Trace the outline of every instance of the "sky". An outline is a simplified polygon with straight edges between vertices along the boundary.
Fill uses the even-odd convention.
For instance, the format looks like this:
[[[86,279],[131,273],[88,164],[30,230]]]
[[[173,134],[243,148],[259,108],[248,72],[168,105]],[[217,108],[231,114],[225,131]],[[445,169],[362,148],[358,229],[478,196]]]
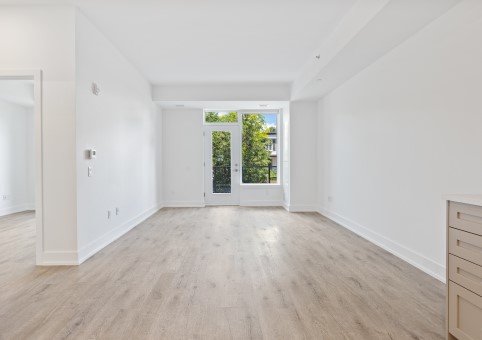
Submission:
[[[274,126],[272,127],[276,127],[277,115],[275,114],[264,114],[265,121],[267,126],[269,127]]]

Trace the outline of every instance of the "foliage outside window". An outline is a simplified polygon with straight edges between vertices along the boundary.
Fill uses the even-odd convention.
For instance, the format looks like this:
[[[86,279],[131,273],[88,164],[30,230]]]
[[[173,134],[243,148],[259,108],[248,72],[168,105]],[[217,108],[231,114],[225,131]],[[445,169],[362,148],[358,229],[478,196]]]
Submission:
[[[276,158],[272,156],[272,152],[269,146],[274,142],[267,137],[269,132],[276,133],[276,126],[267,126],[266,115],[258,113],[252,113],[248,114],[244,114],[242,118],[242,183],[277,183],[277,169]]]
[[[212,132],[212,153],[213,175],[213,193],[231,193],[231,133],[223,131]]]
[[[254,184],[271,183],[277,183],[277,156],[275,147],[277,132],[276,128],[277,124],[277,114],[250,113],[246,113],[242,115],[242,182]],[[230,159],[230,144],[229,142],[230,134],[220,134],[213,135],[213,163],[214,181],[219,184],[218,192],[221,192],[221,186],[226,186],[231,179],[230,172],[222,170],[227,166],[227,160]],[[238,121],[238,112],[205,112],[205,123],[233,123]]]
[[[238,121],[238,113],[236,112],[223,112],[217,111],[219,112],[205,112],[205,122],[208,123],[237,123]]]

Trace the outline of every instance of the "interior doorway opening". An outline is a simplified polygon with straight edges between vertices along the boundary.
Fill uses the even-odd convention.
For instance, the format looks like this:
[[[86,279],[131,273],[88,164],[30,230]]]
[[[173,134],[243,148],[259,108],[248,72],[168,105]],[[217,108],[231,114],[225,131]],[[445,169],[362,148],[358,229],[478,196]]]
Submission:
[[[42,171],[42,147],[41,128],[42,124],[41,109],[41,71],[0,71],[0,234],[0,252],[4,261],[29,266],[38,263],[43,250]]]

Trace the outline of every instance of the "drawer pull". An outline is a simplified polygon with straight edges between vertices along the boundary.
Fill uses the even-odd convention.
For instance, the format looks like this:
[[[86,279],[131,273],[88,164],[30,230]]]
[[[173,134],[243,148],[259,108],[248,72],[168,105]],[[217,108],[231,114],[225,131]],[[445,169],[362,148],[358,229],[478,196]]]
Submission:
[[[476,252],[478,252],[482,253],[482,248],[480,247],[467,242],[459,240],[457,240],[457,245],[462,248]]]
[[[461,220],[463,220],[471,222],[478,223],[482,224],[482,217],[470,214],[458,212],[457,214],[457,218]]]
[[[475,282],[479,282],[480,285],[482,285],[482,277],[480,277],[463,269],[459,267],[457,267],[457,272],[458,274],[467,278],[474,281]]]

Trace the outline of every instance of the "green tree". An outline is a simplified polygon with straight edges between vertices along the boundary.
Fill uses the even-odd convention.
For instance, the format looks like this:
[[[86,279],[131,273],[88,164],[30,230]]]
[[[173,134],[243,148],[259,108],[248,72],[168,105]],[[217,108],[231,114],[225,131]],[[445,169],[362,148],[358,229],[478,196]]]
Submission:
[[[231,148],[230,133],[228,132],[216,131],[218,132],[213,132],[212,140],[213,146],[213,166],[230,166],[231,162]],[[226,114],[220,116],[218,112],[206,112],[205,115],[206,122],[214,123],[218,123],[237,122],[238,117],[236,112],[230,112]]]
[[[267,167],[271,162],[270,151],[266,149],[269,142],[267,133],[271,130],[266,128],[264,115],[260,114],[244,114],[242,117],[242,158],[243,170],[242,177],[243,183],[268,183],[268,178]],[[216,167],[214,178],[215,192],[227,192],[222,188],[227,188],[231,180],[231,174],[230,170],[231,156],[230,133],[226,132],[215,132],[213,135],[213,166]],[[238,112],[231,112],[221,115],[217,112],[205,112],[205,122],[215,123],[238,122]]]
[[[212,151],[213,171],[213,193],[231,193],[231,140],[229,132],[221,131],[214,131],[212,134],[212,143],[213,147]]]
[[[205,121],[208,123],[230,123],[237,122],[238,120],[238,113],[236,112],[229,112],[225,114],[220,115],[219,112],[205,112]]]
[[[243,183],[264,183],[268,182],[267,166],[271,163],[270,152],[267,148],[268,142],[268,136],[265,124],[264,114],[245,114],[242,118],[242,157],[243,171],[242,175]]]
[[[212,149],[213,175],[213,193],[231,193],[231,141],[229,132],[215,131],[212,135],[212,143],[213,147]],[[218,112],[205,112],[205,121],[209,123],[222,123],[237,122],[238,117],[236,112],[230,112],[221,116]]]

